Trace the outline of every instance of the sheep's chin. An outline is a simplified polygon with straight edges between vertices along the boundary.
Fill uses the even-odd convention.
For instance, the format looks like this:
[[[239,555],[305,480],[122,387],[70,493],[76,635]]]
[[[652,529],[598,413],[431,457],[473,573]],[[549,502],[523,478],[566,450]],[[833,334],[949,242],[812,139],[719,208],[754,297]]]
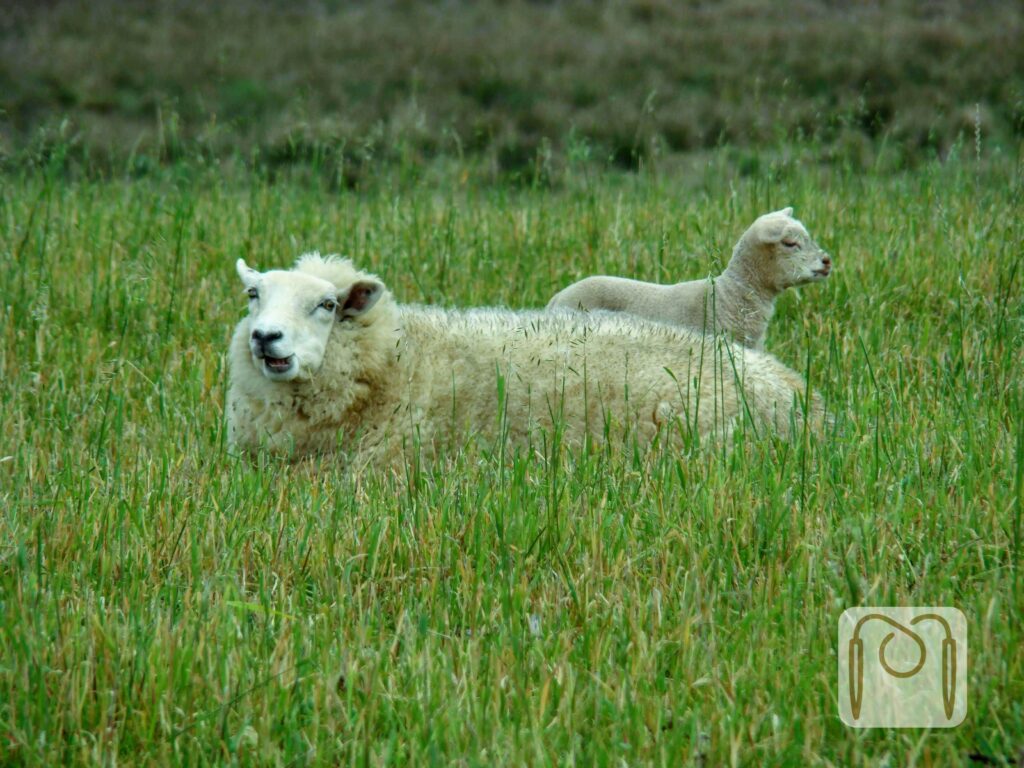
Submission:
[[[278,358],[266,357],[253,359],[256,365],[265,377],[273,381],[290,381],[296,378],[299,374],[299,366],[294,354],[286,358]]]

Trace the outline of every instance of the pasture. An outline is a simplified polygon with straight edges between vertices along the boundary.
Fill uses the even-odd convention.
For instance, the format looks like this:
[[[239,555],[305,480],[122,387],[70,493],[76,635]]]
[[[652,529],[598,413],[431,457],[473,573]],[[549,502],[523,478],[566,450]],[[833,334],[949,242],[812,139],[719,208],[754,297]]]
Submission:
[[[1017,765],[1024,756],[1024,585],[1021,572],[1024,468],[1023,160],[978,149],[901,172],[855,172],[792,159],[740,176],[720,152],[672,176],[569,168],[558,188],[487,184],[457,164],[414,184],[392,177],[355,192],[295,178],[172,167],[142,180],[73,178],[56,171],[10,172],[0,183],[0,758],[3,764],[472,765]],[[731,450],[637,451],[628,442],[568,451],[553,441],[528,455],[473,448],[399,475],[347,475],[330,459],[289,462],[232,456],[224,432],[225,350],[246,303],[232,265],[239,256],[261,269],[287,266],[306,249],[343,253],[382,277],[401,302],[539,307],[571,280],[599,271],[667,282],[719,272],[737,238],[757,215],[789,204],[836,263],[830,280],[782,296],[766,348],[812,379],[836,419],[827,436],[791,442],[749,435]],[[965,724],[945,731],[856,731],[841,724],[836,706],[837,618],[850,605],[958,606],[969,622],[969,710]]]

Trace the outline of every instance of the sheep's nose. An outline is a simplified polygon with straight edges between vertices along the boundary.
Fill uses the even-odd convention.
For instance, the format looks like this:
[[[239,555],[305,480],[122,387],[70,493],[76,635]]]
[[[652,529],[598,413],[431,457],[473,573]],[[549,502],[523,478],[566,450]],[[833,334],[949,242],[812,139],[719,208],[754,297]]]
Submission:
[[[822,257],[822,264],[827,267],[831,266],[832,262],[830,256],[826,255]]]
[[[258,329],[254,329],[252,332],[252,339],[259,345],[264,346],[269,344],[282,338],[283,333],[279,331],[274,331],[264,332]]]

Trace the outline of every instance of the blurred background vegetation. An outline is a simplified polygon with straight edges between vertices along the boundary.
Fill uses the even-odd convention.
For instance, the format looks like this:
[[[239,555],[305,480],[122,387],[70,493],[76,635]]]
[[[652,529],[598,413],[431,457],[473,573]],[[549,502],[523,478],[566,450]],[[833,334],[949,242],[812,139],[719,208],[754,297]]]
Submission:
[[[674,2],[668,0],[360,2],[246,0],[146,2],[105,0],[9,1],[0,17],[0,159],[9,168],[51,159],[58,147],[62,161],[80,167],[142,174],[183,157],[277,168],[312,161],[332,170],[345,185],[358,185],[371,167],[395,161],[413,169],[447,157],[479,159],[503,177],[547,178],[577,157],[632,170],[727,146],[738,155],[811,142],[819,158],[860,167],[877,162],[880,148],[899,167],[977,142],[1017,147],[1024,136],[1024,5],[1018,2],[860,2],[741,0]]]

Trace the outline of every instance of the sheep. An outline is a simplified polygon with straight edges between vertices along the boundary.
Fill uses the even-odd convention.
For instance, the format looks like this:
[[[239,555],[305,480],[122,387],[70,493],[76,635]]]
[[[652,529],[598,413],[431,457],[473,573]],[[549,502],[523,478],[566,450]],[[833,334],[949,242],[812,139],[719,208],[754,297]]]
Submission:
[[[643,282],[619,277],[593,276],[572,284],[555,295],[546,309],[592,310],[597,309],[624,312],[701,331],[725,332],[738,342],[752,349],[762,350],[777,296],[788,288],[826,279],[832,270],[832,258],[814,242],[801,222],[792,217],[792,207],[760,216],[736,243],[729,265],[718,277],[666,285]]]
[[[578,446],[588,434],[600,442],[608,424],[635,430],[639,444],[649,445],[666,426],[669,437],[726,435],[748,413],[756,429],[774,428],[784,435],[804,424],[804,410],[817,425],[823,413],[817,396],[806,399],[803,378],[771,356],[665,324],[633,320],[613,313],[578,314],[498,309],[457,310],[398,304],[378,277],[355,268],[349,260],[315,253],[302,256],[292,270],[254,271],[240,258],[235,266],[249,296],[249,314],[237,324],[229,349],[229,388],[226,407],[229,444],[242,452],[268,450],[295,456],[336,452],[358,467],[400,468],[416,444],[424,457],[437,457],[469,435],[485,441],[506,440],[524,448],[541,430],[552,436],[560,428],[564,441]]]

